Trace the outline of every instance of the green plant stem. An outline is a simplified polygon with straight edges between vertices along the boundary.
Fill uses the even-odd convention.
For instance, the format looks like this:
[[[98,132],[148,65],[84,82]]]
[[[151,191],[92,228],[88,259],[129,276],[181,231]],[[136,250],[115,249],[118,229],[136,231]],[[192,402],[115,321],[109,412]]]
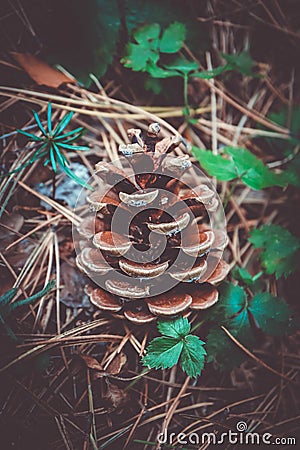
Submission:
[[[236,187],[239,180],[239,178],[237,178],[232,184],[232,185],[227,195],[224,200],[223,207],[224,211],[225,210],[231,198]]]
[[[190,116],[190,110],[188,100],[188,75],[186,72],[183,76],[184,86],[184,103],[187,117],[189,118]]]

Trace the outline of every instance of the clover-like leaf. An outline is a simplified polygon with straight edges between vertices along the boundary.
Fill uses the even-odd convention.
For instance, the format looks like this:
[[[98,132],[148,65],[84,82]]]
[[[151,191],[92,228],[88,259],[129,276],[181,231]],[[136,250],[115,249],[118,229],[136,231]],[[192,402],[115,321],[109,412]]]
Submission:
[[[178,362],[181,352],[183,348],[183,341],[170,337],[162,336],[153,339],[150,343],[147,348],[147,353],[143,360],[143,364],[151,368],[159,369],[160,368],[164,369],[173,367]]]
[[[181,317],[171,320],[158,320],[158,330],[164,336],[153,339],[147,347],[146,355],[143,359],[143,364],[151,368],[169,368],[180,362],[181,369],[192,377],[196,377],[200,374],[204,364],[204,360],[206,353],[203,347],[204,343],[197,336],[189,334],[191,327],[188,319]]]
[[[160,25],[156,23],[152,24],[146,25],[138,28],[133,34],[134,37],[137,43],[142,45],[144,48],[157,49],[160,32]]]
[[[160,333],[163,335],[171,337],[180,338],[188,335],[191,329],[190,324],[187,318],[179,317],[179,318],[172,320],[158,320],[157,327]]]
[[[169,27],[164,30],[162,37],[160,41],[159,48],[162,53],[176,53],[181,49],[186,38],[186,27],[183,23],[175,22],[171,24],[170,23]]]
[[[185,372],[191,377],[196,378],[201,372],[204,366],[205,359],[206,353],[205,349],[203,348],[204,342],[200,340],[197,336],[193,335],[189,335],[185,337],[183,342],[183,346],[180,359],[180,365],[184,372]]]
[[[129,43],[127,46],[127,55],[123,58],[121,60],[125,67],[130,68],[134,71],[146,71],[148,62],[156,63],[159,58],[159,54],[150,48],[146,48],[140,44]]]
[[[249,240],[254,246],[256,248],[261,248],[262,250],[260,257],[263,266],[268,274],[275,274],[277,279],[284,275],[286,277],[294,272],[298,265],[300,258],[299,250],[300,248],[300,240],[294,236],[286,229],[278,225],[273,224],[267,225],[266,224],[259,228],[252,230]]]
[[[263,292],[256,295],[252,298],[248,308],[260,329],[262,329],[267,335],[280,336],[285,333],[288,329],[291,316],[291,311],[288,305],[282,300],[274,296],[267,292]]]

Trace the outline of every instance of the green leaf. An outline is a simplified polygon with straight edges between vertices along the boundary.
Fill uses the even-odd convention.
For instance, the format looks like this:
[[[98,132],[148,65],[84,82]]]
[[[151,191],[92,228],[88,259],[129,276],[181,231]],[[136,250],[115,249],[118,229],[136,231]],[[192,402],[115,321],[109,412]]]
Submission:
[[[90,150],[90,148],[86,146],[84,146],[70,145],[63,142],[58,142],[57,145],[63,148],[72,150],[76,151],[75,150],[85,151]]]
[[[168,28],[164,30],[160,43],[159,48],[162,53],[176,53],[181,49],[186,38],[186,28],[184,24],[179,22],[175,22],[170,24]]]
[[[210,318],[218,324],[223,325],[230,330],[230,331],[234,336],[240,338],[241,335],[244,344],[253,344],[253,333],[252,333],[247,310],[248,305],[247,296],[245,290],[241,287],[228,282],[223,283],[219,289],[220,301],[213,307]]]
[[[226,333],[221,328],[217,327],[213,327],[209,332],[206,339],[207,362],[214,362],[221,371],[230,370],[238,366],[247,359],[247,355],[240,349],[235,345],[232,342]]]
[[[251,300],[249,306],[249,310],[252,314],[257,324],[266,334],[276,336],[282,336],[287,328],[292,314],[288,305],[282,300],[274,296],[267,292],[256,294]]]
[[[277,279],[283,276],[287,277],[289,275],[296,269],[299,263],[299,256],[300,240],[294,236],[286,229],[278,225],[270,224],[272,225],[264,225],[258,229],[252,230],[249,240],[254,246],[256,248],[263,248],[260,257],[262,264],[268,274],[275,274]]]
[[[158,320],[157,325],[158,329],[161,334],[169,337],[173,337],[178,339],[182,337],[187,336],[189,333],[191,328],[189,322],[187,318],[180,317],[172,320]]]
[[[192,146],[192,153],[195,157],[200,163],[200,164],[205,170],[209,175],[217,177],[221,181],[229,181],[237,178],[237,172],[234,164],[232,160],[226,159],[219,155],[215,155],[210,151],[209,151]]]
[[[159,39],[160,31],[160,25],[156,23],[152,24],[143,26],[138,28],[133,34],[134,37],[137,43],[142,45],[144,49],[145,48],[148,48],[152,50],[157,50],[158,48]]]
[[[71,178],[79,184],[84,187],[92,191],[93,191],[93,187],[91,186],[71,171],[69,167],[67,167],[66,162],[66,158],[60,153],[59,149],[55,143],[53,143],[57,158],[57,160],[62,170]]]
[[[130,43],[127,46],[127,55],[120,60],[125,67],[130,68],[134,71],[146,71],[147,67],[147,63],[150,62],[156,63],[159,58],[159,54],[148,48],[138,44]]]
[[[15,296],[17,294],[18,288],[13,288],[9,290],[8,291],[1,295],[0,300],[0,309],[3,309]]]
[[[56,160],[55,161],[54,151],[52,147],[51,147],[49,151],[49,154],[51,163],[54,173],[58,172],[57,171]]]
[[[75,135],[79,135],[76,137],[80,137],[84,131],[84,129],[83,127],[79,127],[71,131],[55,137],[55,141],[66,140],[67,137]]]
[[[48,132],[51,133],[52,131],[52,123],[51,119],[52,113],[52,106],[51,102],[48,103],[47,112],[47,122]]]
[[[257,190],[273,186],[285,186],[287,182],[285,177],[282,173],[278,174],[272,171],[259,159],[248,150],[244,148],[223,147],[222,152],[229,157],[229,159],[219,154],[214,156],[211,151],[200,149],[196,147],[193,147],[192,152],[209,175],[217,177],[221,181],[229,181],[239,177],[246,185]]]
[[[152,62],[149,62],[146,68],[148,73],[154,78],[159,78],[164,79],[162,78],[178,77],[182,75],[176,70],[166,70],[158,66]]]
[[[8,306],[8,311],[10,312],[19,307],[29,304],[38,299],[44,296],[52,290],[52,289],[55,285],[55,280],[51,280],[43,289],[32,295],[22,300],[17,301]]]
[[[229,282],[223,282],[219,289],[219,302],[212,308],[211,313],[211,319],[216,321],[221,324],[226,323],[228,319],[235,317],[245,309],[247,305],[247,298],[245,290],[241,287],[233,284]]]
[[[229,63],[232,65],[233,70],[236,70],[241,73],[247,76],[256,76],[258,75],[253,72],[253,68],[255,64],[255,63],[250,54],[248,50],[235,54],[226,54],[222,53],[223,58]]]
[[[232,70],[232,66],[231,64],[227,64],[223,66],[220,66],[211,70],[204,71],[198,72],[193,73],[192,76],[195,77],[203,79],[208,79],[213,78],[223,73],[223,72]]]
[[[72,112],[67,113],[56,126],[53,133],[53,137],[59,136],[62,131],[64,130],[71,120],[74,114],[74,112],[70,111]]]
[[[164,336],[152,340],[148,346],[146,355],[143,359],[143,364],[151,368],[169,368],[178,363],[180,356],[180,366],[189,376],[196,377],[200,374],[204,364],[204,358],[206,353],[203,347],[204,343],[196,336],[189,334],[191,328],[190,324],[186,318],[181,317],[171,320],[158,320],[158,329]]]
[[[205,357],[206,353],[205,349],[203,348],[204,342],[200,340],[197,336],[191,335],[187,335],[183,341],[183,346],[180,358],[180,365],[184,372],[191,377],[196,378],[201,372],[204,366]]]
[[[248,150],[244,148],[223,147],[224,153],[231,156],[239,176],[245,184],[252,188],[257,190],[273,186],[285,186],[286,182],[282,176],[272,171],[259,159]]]
[[[35,119],[40,130],[45,137],[47,137],[47,134],[41,122],[37,113],[33,110],[33,115]]]
[[[284,176],[287,182],[288,183],[300,188],[300,154],[298,154],[287,164],[286,169],[284,172]]]
[[[251,291],[255,293],[262,291],[264,288],[264,282],[259,278],[263,275],[263,271],[261,271],[253,276],[248,272],[248,270],[242,267],[235,266],[231,272],[232,275],[236,280],[241,282],[250,287]]]
[[[210,319],[216,322],[216,324],[225,326],[234,337],[245,346],[251,349],[255,342],[255,335],[253,332],[253,323],[265,333],[269,335],[282,336],[296,332],[296,320],[292,318],[292,314],[288,306],[280,299],[273,296],[267,292],[259,292],[251,299],[247,299],[245,290],[228,282],[222,284],[220,291],[220,297],[219,301],[212,309]],[[206,348],[208,355],[208,362],[215,362],[222,369],[231,369],[242,362],[246,358],[245,354],[234,345],[230,339],[221,328],[215,327],[210,330],[206,340]]]
[[[156,369],[161,368],[163,369],[170,368],[176,364],[177,364],[180,355],[183,348],[183,342],[178,340],[171,337],[166,337],[164,336],[155,338],[151,341],[147,348],[147,353],[143,360],[143,364],[151,368],[155,368]]]
[[[183,74],[188,74],[193,71],[198,69],[199,67],[198,63],[194,61],[190,61],[183,57],[177,57],[172,63],[168,64],[164,64],[164,68],[171,70],[176,70]]]
[[[17,129],[16,130],[17,132],[29,138],[30,140],[35,141],[41,141],[44,139],[40,137],[33,134],[27,132],[23,130]]]

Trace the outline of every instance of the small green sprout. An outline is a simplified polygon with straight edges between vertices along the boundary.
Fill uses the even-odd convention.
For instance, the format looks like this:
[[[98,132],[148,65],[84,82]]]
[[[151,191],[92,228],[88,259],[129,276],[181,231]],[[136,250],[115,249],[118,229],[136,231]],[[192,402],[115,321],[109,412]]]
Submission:
[[[29,165],[39,159],[44,158],[44,166],[50,164],[55,174],[59,167],[71,178],[83,187],[93,190],[91,186],[72,172],[69,166],[69,162],[64,153],[67,150],[78,150],[82,151],[89,150],[90,147],[74,145],[74,142],[81,136],[84,131],[84,127],[80,127],[66,133],[63,132],[71,120],[74,113],[70,112],[66,114],[55,127],[53,127],[52,120],[52,107],[51,103],[48,103],[47,112],[47,130],[43,125],[37,113],[33,111],[34,118],[43,136],[38,136],[19,129],[17,131],[37,144],[37,149],[30,160],[25,165]],[[23,165],[15,171],[20,170],[26,166]]]

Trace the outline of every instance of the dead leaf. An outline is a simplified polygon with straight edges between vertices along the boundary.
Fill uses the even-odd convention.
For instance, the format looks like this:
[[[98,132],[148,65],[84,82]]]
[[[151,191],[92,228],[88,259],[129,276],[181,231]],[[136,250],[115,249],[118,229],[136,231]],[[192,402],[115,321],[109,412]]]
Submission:
[[[75,309],[80,308],[90,308],[91,304],[88,296],[85,292],[86,279],[84,275],[76,268],[67,262],[63,262],[61,266],[62,281],[63,287],[61,293],[60,300],[66,307]]]
[[[127,402],[129,398],[128,392],[119,388],[117,385],[110,383],[107,379],[106,381],[107,385],[107,389],[105,394],[103,398],[107,401],[108,405],[108,411],[112,411],[116,409],[122,408]]]
[[[96,370],[103,371],[103,369],[101,365],[97,360],[97,359],[91,356],[82,354],[79,354],[80,357],[84,362],[88,368]]]
[[[122,353],[117,354],[114,359],[110,362],[108,366],[106,367],[105,372],[111,374],[111,375],[115,375],[119,374],[122,368],[125,364],[127,362],[127,358],[125,354],[121,352]]]
[[[76,80],[49,66],[49,65],[33,55],[26,53],[22,54],[24,53],[10,52],[14,58],[23,68],[28,74],[37,84],[46,86],[54,88],[58,88],[60,86],[65,83],[75,83]]]

